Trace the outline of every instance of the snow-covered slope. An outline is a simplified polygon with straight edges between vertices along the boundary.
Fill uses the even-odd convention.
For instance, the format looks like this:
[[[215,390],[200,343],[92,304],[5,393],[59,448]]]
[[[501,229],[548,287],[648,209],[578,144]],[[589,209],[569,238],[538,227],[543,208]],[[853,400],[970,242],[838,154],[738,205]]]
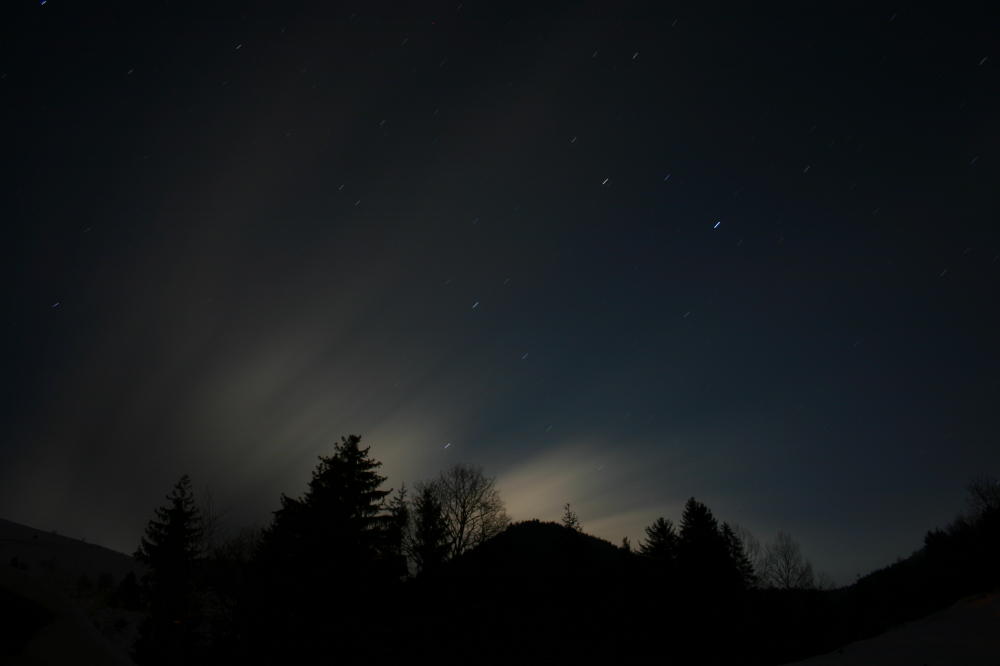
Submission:
[[[43,666],[61,664],[123,665],[131,663],[127,654],[140,614],[108,606],[108,595],[129,571],[139,573],[135,561],[127,555],[98,546],[0,519],[0,664]]]
[[[876,637],[847,645],[837,651],[798,662],[796,666],[1000,666],[1000,592],[965,599],[947,609],[918,620],[898,626]]]

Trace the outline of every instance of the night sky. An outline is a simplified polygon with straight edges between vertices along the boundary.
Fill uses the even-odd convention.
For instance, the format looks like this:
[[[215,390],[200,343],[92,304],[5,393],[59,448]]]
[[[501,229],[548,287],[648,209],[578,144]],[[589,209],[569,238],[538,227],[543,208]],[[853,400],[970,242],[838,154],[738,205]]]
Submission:
[[[963,486],[974,474],[1000,472],[1000,169],[999,20],[945,4],[924,12],[904,7],[737,9],[711,4],[539,3],[91,2],[10,0],[0,11],[4,396],[0,408],[0,516],[132,552],[153,509],[185,471],[234,525],[267,522],[281,492],[301,495],[317,461],[343,434],[360,433],[393,487],[429,478],[453,463],[474,463],[496,477],[512,518],[555,520],[570,501],[587,531],[618,543],[662,515],[677,520],[689,495],[765,539],[788,530],[817,568],[844,582],[918,549],[924,534],[962,509]]]

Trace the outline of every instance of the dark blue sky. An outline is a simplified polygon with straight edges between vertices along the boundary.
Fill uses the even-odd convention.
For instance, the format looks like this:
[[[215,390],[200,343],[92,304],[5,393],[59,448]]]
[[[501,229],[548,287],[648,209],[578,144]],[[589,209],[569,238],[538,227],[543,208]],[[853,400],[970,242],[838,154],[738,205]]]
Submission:
[[[676,520],[689,495],[766,540],[781,528],[794,534],[816,566],[844,582],[919,548],[924,533],[959,512],[965,481],[1000,467],[997,285],[999,281],[997,16],[870,7],[865,13],[739,10],[707,5],[431,3],[414,8],[305,2],[83,4],[54,1],[5,5],[0,44],[2,111],[6,385],[0,446],[0,516],[132,551],[150,513],[180,474],[188,471],[236,524],[267,520],[281,493],[300,494],[317,459],[343,434],[360,433],[395,485],[426,479],[454,462],[480,464],[497,478],[513,518],[557,519],[564,502],[573,502],[587,530],[616,542],[664,515]]]

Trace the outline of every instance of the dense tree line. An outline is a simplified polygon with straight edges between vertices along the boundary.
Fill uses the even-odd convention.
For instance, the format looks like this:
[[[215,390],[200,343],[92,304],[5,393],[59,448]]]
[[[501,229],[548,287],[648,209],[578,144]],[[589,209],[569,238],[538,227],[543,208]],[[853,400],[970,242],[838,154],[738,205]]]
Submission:
[[[672,663],[779,663],[821,652],[940,607],[964,595],[1000,584],[994,565],[1000,552],[1000,486],[985,478],[970,486],[970,511],[943,530],[929,531],[923,548],[912,557],[838,590],[823,590],[798,544],[785,531],[764,545],[744,529],[718,519],[706,505],[691,497],[677,523],[663,516],[650,523],[635,550],[626,538],[620,547],[586,534],[578,515],[567,502],[560,523],[511,523],[495,484],[480,468],[457,465],[410,489],[385,487],[386,478],[358,436],[343,437],[329,456],[321,456],[302,497],[281,496],[271,523],[261,530],[245,530],[225,539],[213,539],[213,510],[197,506],[187,475],[180,480],[150,521],[135,556],[147,567],[144,579],[119,593],[147,612],[133,655],[142,664],[251,663],[386,663],[400,659],[433,658],[439,663],[499,663],[519,659],[559,661],[654,656]],[[670,648],[649,643],[651,636],[663,636]]]

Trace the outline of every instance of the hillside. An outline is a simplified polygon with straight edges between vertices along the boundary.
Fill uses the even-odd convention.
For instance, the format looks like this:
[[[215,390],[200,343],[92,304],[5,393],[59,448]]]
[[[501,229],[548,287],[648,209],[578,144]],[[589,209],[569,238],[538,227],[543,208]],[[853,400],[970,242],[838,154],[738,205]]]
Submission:
[[[808,666],[995,663],[1000,647],[1000,594],[997,590],[998,513],[992,507],[928,533],[922,549],[839,590],[787,589],[721,585],[729,579],[698,566],[710,559],[657,559],[624,550],[609,542],[559,524],[535,520],[516,523],[484,543],[425,574],[403,581],[360,573],[356,597],[344,594],[344,579],[331,575],[342,562],[322,560],[304,581],[303,595],[293,603],[278,594],[292,567],[269,569],[248,559],[247,551],[221,551],[206,561],[193,581],[199,586],[199,648],[205,663],[286,663],[290,653],[311,664],[332,655],[345,665],[431,660],[438,664],[479,664],[659,661],[681,664],[804,664]],[[0,654],[0,662],[18,664],[126,664],[141,613],[124,609],[142,607],[135,585],[124,586],[119,581],[138,570],[132,558],[101,547],[0,520]],[[282,641],[282,622],[307,627],[310,651]],[[349,623],[350,632],[329,630],[332,620]],[[123,586],[133,590],[132,603],[124,602]]]
[[[453,561],[443,571],[444,576],[478,576],[497,577],[582,578],[620,574],[628,567],[632,557],[606,540],[567,528],[556,523],[532,520],[513,524],[507,530]]]
[[[641,587],[635,573],[639,559],[606,541],[553,523],[529,521],[511,525],[506,531],[444,566],[435,576],[419,577],[403,586],[403,607],[419,608],[419,613],[403,624],[409,652],[434,658],[440,663],[511,663],[532,654],[538,663],[565,663],[572,661],[613,658],[624,653],[638,654],[641,649],[641,615],[636,593]],[[447,634],[448,651],[442,653],[440,648],[442,632]]]
[[[133,641],[138,614],[119,608],[113,608],[109,602],[118,584],[130,573],[138,573],[138,566],[131,557],[103,547],[0,519],[0,660],[4,663],[41,665],[75,663],[98,664],[128,664],[128,645]]]
[[[34,528],[0,518],[0,563],[9,564],[16,558],[19,567],[30,572],[44,571],[47,576],[55,578],[65,585],[76,585],[82,576],[87,576],[95,586],[102,576],[110,576],[113,584],[117,584],[128,572],[138,572],[136,561],[128,555],[94,544]]]
[[[506,663],[530,653],[557,663],[575,660],[663,658],[663,646],[650,639],[658,635],[668,641],[673,659],[680,663],[786,663],[813,654],[830,652],[800,663],[811,666],[925,664],[995,664],[1000,648],[1000,594],[972,597],[945,609],[948,595],[965,588],[930,583],[940,578],[924,550],[841,590],[754,590],[742,598],[686,595],[682,581],[658,577],[645,558],[626,552],[604,540],[551,523],[530,521],[513,525],[503,533],[446,565],[436,576],[409,583],[407,599],[422,609],[409,639],[418,652],[437,654],[439,627],[446,626],[456,655],[474,654],[481,663]],[[726,640],[719,643],[715,629],[727,625]]]
[[[848,644],[833,652],[798,662],[794,666],[910,666],[914,664],[935,665],[960,664],[964,666],[996,666],[1000,661],[1000,594],[995,593],[968,598],[943,611],[893,628],[873,638]]]

